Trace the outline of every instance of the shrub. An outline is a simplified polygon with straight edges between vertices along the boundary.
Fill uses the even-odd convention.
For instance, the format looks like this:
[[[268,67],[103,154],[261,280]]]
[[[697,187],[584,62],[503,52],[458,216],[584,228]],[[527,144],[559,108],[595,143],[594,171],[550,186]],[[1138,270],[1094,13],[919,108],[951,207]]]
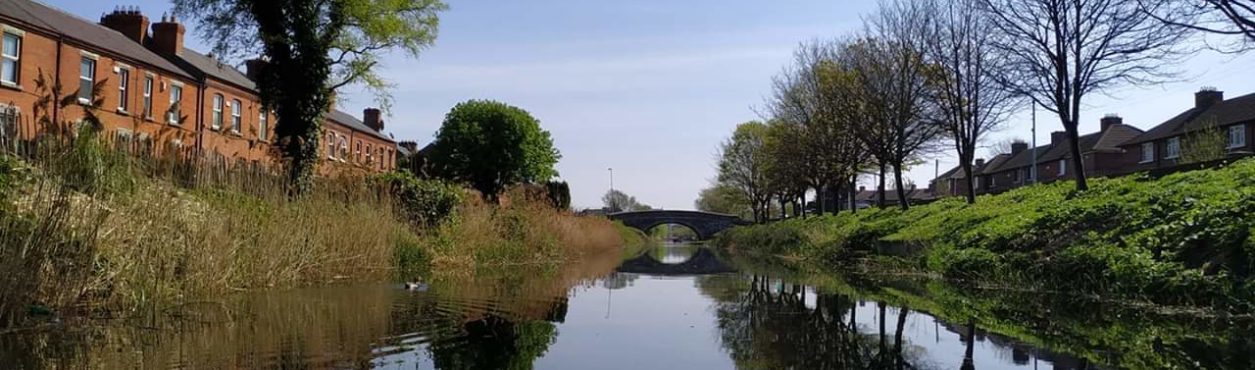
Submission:
[[[451,183],[437,180],[426,180],[420,179],[408,172],[393,172],[376,176],[373,181],[387,187],[402,218],[419,228],[431,228],[453,215],[457,207],[461,203],[464,193],[461,188]]]

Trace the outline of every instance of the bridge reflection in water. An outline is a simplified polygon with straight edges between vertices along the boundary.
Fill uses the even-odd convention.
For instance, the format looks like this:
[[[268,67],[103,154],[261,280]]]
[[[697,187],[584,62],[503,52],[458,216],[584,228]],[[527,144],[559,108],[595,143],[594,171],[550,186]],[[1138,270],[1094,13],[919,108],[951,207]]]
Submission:
[[[686,276],[720,274],[736,272],[736,269],[726,264],[708,248],[698,247],[694,253],[685,261],[678,263],[667,263],[659,260],[649,253],[645,253],[635,258],[623,262],[616,270],[617,272],[667,276]]]
[[[718,233],[733,227],[747,225],[752,223],[736,216],[698,211],[668,210],[651,210],[649,211],[623,212],[611,214],[607,216],[610,220],[619,221],[629,227],[635,228],[647,234],[652,228],[662,225],[675,224],[687,227],[695,232],[698,240],[708,240]]]

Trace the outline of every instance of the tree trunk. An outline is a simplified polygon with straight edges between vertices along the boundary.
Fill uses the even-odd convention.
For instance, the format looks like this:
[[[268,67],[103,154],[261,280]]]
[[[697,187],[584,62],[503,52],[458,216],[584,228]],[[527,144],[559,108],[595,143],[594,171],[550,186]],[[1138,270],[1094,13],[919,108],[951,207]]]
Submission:
[[[910,202],[907,195],[902,176],[902,168],[901,164],[894,164],[894,174],[896,190],[896,194],[898,195],[898,201],[899,205],[902,210],[909,210],[910,206]]]
[[[1074,118],[1072,123],[1067,125],[1066,130],[1070,141],[1072,160],[1072,169],[1076,182],[1076,189],[1080,191],[1088,190],[1087,179],[1084,170],[1084,162],[1080,150],[1078,142],[1078,132],[1077,125]]]
[[[849,192],[848,200],[850,208],[851,213],[856,213],[858,209],[858,202],[857,198],[858,194],[857,181],[857,175],[851,178],[849,183],[848,194]]]
[[[964,193],[968,204],[975,204],[975,192],[974,183],[975,179],[973,175],[973,166],[970,153],[966,155],[960,155],[961,166],[965,176]]]
[[[877,206],[880,208],[884,208],[886,205],[885,182],[886,174],[886,164],[882,162],[879,164],[877,196]]]
[[[816,187],[816,195],[815,199],[817,211],[817,215],[821,216],[825,214],[825,199],[824,190],[825,186],[821,185]]]

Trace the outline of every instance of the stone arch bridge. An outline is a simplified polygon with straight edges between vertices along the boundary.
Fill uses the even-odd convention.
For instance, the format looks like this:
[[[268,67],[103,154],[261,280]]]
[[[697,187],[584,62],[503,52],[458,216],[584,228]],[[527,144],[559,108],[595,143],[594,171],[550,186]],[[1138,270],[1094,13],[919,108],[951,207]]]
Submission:
[[[667,224],[677,224],[690,228],[696,233],[699,240],[708,240],[721,231],[737,226],[748,225],[752,223],[735,216],[715,213],[696,211],[668,210],[650,210],[648,211],[639,211],[615,213],[607,215],[609,219],[621,222],[625,225],[646,232],[655,227]]]

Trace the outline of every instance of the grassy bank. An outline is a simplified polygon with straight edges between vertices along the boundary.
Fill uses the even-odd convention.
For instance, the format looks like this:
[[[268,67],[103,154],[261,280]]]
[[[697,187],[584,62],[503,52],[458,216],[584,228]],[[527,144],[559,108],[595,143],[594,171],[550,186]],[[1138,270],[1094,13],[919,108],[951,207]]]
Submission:
[[[718,237],[717,244],[734,250],[782,256],[789,260],[848,265],[854,263],[936,275],[969,283],[1151,300],[1157,303],[1245,308],[1255,301],[1255,281],[1250,274],[1255,265],[1255,210],[1255,160],[1244,160],[1219,168],[1174,174],[1157,179],[1140,176],[1094,180],[1089,191],[1078,193],[1070,182],[1025,187],[1001,194],[980,197],[975,205],[967,205],[960,199],[949,199],[903,211],[893,209],[860,211],[732,230]]]
[[[378,182],[358,179],[321,180],[309,194],[292,198],[284,192],[282,177],[262,171],[169,159],[138,158],[115,150],[90,134],[62,142],[46,142],[18,155],[0,155],[0,328],[50,316],[119,316],[209,299],[237,291],[319,284],[342,281],[380,281],[411,278],[419,274],[464,275],[489,267],[513,265],[550,266],[605,252],[615,254],[626,243],[622,230],[604,219],[581,218],[526,198],[504,207],[485,205],[468,196],[406,197]],[[426,182],[417,191],[421,194],[463,192],[455,186]]]

